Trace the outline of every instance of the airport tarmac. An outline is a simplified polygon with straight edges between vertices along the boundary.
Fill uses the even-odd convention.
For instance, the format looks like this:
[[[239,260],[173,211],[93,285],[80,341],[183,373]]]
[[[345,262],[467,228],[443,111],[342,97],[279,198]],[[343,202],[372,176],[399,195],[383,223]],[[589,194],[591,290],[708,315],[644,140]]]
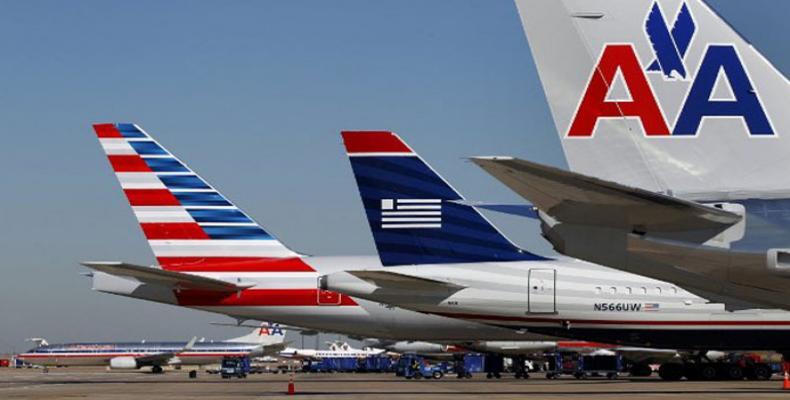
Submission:
[[[749,381],[727,382],[664,382],[655,377],[647,378],[633,378],[624,377],[614,380],[598,379],[578,380],[571,378],[548,380],[537,374],[528,380],[519,380],[509,377],[498,380],[488,380],[481,375],[469,380],[459,380],[451,376],[440,380],[407,381],[390,374],[296,374],[296,395],[316,399],[453,399],[485,397],[495,399],[540,399],[544,398],[581,399],[624,398],[654,399],[679,398],[719,399],[726,398],[788,398],[790,391],[781,391],[782,382],[778,380],[758,382]],[[280,374],[267,374],[253,375],[246,379],[223,380],[218,376],[201,372],[196,379],[189,379],[184,371],[169,372],[163,375],[135,372],[110,372],[97,368],[71,368],[53,369],[46,373],[36,369],[0,369],[0,399],[170,399],[245,399],[285,397],[289,376]]]

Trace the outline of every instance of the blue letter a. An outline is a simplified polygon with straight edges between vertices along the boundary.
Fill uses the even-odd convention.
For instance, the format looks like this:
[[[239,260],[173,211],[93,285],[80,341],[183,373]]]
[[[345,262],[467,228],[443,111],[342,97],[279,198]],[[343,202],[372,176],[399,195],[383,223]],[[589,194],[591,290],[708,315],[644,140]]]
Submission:
[[[703,117],[707,116],[720,117],[742,117],[747,125],[750,135],[773,135],[774,132],[762,106],[733,45],[711,45],[707,49],[699,69],[693,82],[682,110],[674,128],[673,135],[696,135]],[[730,100],[711,100],[711,96],[721,69],[729,83],[734,99]]]

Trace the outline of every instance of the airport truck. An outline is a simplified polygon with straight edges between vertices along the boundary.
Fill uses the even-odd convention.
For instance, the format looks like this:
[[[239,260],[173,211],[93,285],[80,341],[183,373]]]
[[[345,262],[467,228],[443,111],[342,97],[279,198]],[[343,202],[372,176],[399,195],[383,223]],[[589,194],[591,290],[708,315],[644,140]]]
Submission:
[[[222,361],[220,372],[223,379],[229,379],[233,377],[242,378],[246,378],[250,371],[250,361],[249,357],[225,357]]]

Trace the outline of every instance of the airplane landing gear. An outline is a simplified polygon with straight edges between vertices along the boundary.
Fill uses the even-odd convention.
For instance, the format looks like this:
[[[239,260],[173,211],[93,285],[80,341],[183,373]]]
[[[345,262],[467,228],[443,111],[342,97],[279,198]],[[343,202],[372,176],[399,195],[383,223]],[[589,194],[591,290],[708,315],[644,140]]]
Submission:
[[[514,356],[512,359],[512,363],[515,379],[529,379],[529,374],[526,365],[525,366],[526,358],[523,356]]]
[[[632,365],[629,371],[630,376],[637,377],[646,377],[651,375],[653,371],[650,365],[641,363]]]

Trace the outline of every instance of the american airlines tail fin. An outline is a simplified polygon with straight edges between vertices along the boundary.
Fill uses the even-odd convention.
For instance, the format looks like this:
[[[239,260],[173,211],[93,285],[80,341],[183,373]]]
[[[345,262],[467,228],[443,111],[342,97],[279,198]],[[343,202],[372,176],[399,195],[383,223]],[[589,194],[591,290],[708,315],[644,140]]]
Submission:
[[[483,216],[471,206],[463,204],[463,198],[402,140],[395,133],[378,131],[342,132],[344,142],[381,261],[385,265],[433,264],[494,261],[533,260],[543,258],[521,250],[506,238]]]
[[[285,339],[286,330],[277,324],[272,324],[265,322],[258,328],[253,329],[253,331],[246,335],[235,338],[225,340],[225,342],[234,343],[251,343],[267,345],[278,344],[283,343]]]
[[[790,175],[784,172],[785,161],[790,154],[790,86],[786,77],[702,0],[515,0],[518,10],[569,166],[574,171],[618,183],[696,200],[733,198],[777,192],[787,192],[790,188]]]
[[[94,129],[114,171],[154,254],[163,269],[197,271],[222,265],[236,271],[252,268],[258,270],[275,268],[283,270],[311,270],[309,266],[299,260],[299,255],[287,248],[171,153],[135,124],[94,124]]]

